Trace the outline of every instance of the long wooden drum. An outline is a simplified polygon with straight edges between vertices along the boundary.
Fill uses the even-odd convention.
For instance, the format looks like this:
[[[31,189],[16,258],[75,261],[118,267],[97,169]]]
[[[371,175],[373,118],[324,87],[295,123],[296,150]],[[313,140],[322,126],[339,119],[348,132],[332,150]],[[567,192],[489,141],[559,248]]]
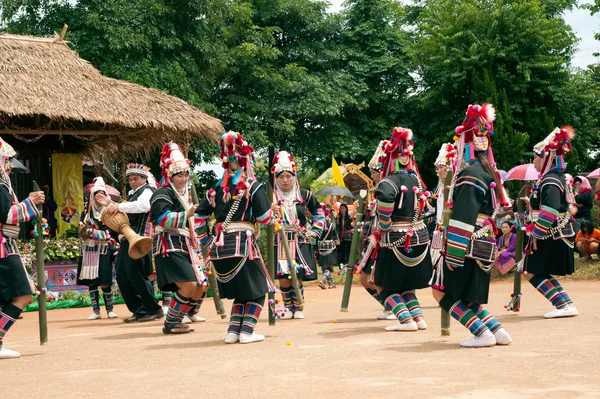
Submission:
[[[114,231],[124,235],[130,245],[128,253],[132,259],[140,259],[149,253],[152,249],[152,239],[148,237],[144,237],[137,234],[131,227],[130,223],[126,214],[122,212],[119,212],[114,215],[102,214],[102,220],[104,224]]]

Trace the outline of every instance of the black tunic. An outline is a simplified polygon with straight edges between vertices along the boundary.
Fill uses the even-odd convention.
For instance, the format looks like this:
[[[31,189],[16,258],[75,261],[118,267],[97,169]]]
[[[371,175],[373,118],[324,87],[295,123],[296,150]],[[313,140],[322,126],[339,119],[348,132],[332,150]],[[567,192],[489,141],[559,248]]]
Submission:
[[[574,273],[574,258],[573,247],[574,235],[570,221],[563,230],[567,236],[563,238],[556,237],[556,240],[551,236],[544,239],[537,239],[537,249],[532,254],[526,253],[525,270],[529,273],[535,274],[568,275]],[[545,174],[540,183],[537,191],[533,191],[530,201],[531,209],[536,210],[541,210],[542,206],[550,208],[562,214],[569,212],[569,203],[567,197],[568,191],[568,187],[565,180],[564,174],[556,170],[552,170]],[[555,228],[558,224],[558,219],[551,225]]]
[[[299,266],[306,265],[311,269],[312,273],[308,275],[303,267],[297,268],[297,276],[299,280],[308,281],[316,280],[318,277],[315,258],[309,241],[302,235],[298,233],[298,245],[300,250],[295,259]],[[301,196],[304,202],[296,204],[296,213],[300,229],[305,228],[308,221],[304,211],[308,210],[317,220],[323,216],[317,216],[317,212],[321,209],[319,202],[312,192],[304,189],[300,189]],[[277,268],[276,273],[278,279],[289,279],[289,273],[282,273],[279,263],[277,261]],[[320,230],[323,227],[319,224],[318,229],[311,230],[317,233],[317,238],[321,234]],[[278,253],[277,237],[275,240],[275,254]],[[291,239],[288,243],[292,244]],[[316,225],[313,222],[313,227]]]
[[[447,254],[444,264],[444,270],[443,291],[457,301],[461,300],[481,304],[487,303],[489,294],[490,274],[480,268],[474,259],[468,258],[463,254],[451,254],[453,244],[471,236],[459,227],[452,228],[453,225],[458,226],[462,225],[471,227],[471,232],[477,232],[482,226],[476,226],[478,214],[484,214],[490,217],[494,213],[491,188],[492,178],[483,168],[479,162],[475,162],[459,173],[457,177],[453,195],[453,206],[450,224],[447,230]],[[448,262],[454,266],[462,264],[453,271],[448,268]]]
[[[170,232],[164,231],[159,233],[155,231],[152,238],[153,242],[152,256],[154,257],[158,287],[163,291],[177,291],[178,289],[176,282],[193,282],[198,280],[194,271],[189,253],[189,239],[176,232]],[[169,212],[185,212],[185,208],[181,203],[175,191],[170,187],[162,187],[155,191],[150,201],[151,205],[150,219],[155,229],[159,226],[159,218]],[[189,220],[183,217],[181,229],[189,231]]]
[[[218,281],[220,296],[229,299],[251,300],[262,297],[269,289],[267,272],[257,244],[257,239],[252,227],[248,225],[249,231],[223,232],[223,246],[213,245],[210,256]],[[239,203],[238,210],[231,216],[231,222],[266,223],[271,220],[271,203],[267,196],[263,185],[257,181],[246,180],[246,183],[249,187],[249,195],[244,195]],[[234,198],[224,201],[225,190],[218,185],[213,188],[215,196],[211,196],[211,191],[204,197],[195,213],[208,224],[210,217],[214,213],[217,224],[222,224],[226,219],[234,202]],[[230,193],[235,193],[235,186],[230,178],[228,187]]]
[[[16,238],[8,237],[4,231],[3,237],[4,243],[0,244],[4,246],[5,253],[5,257],[0,258],[0,302],[8,302],[13,298],[21,296],[32,295],[32,290],[29,281],[27,273],[23,265],[18,249]],[[8,185],[0,180],[0,223],[6,224],[9,211],[13,204],[13,199]]]
[[[410,238],[410,251],[406,252],[403,245],[392,248],[379,247],[377,255],[374,281],[375,285],[382,287],[384,291],[400,293],[407,290],[414,290],[428,287],[432,267],[429,252],[429,236],[426,226],[421,223],[421,228],[414,228],[414,233]],[[415,211],[414,207],[415,201],[413,187],[419,188],[416,176],[405,173],[404,171],[388,176],[381,180],[376,189],[376,196],[378,203],[377,213],[380,220],[379,227],[381,235],[380,246],[383,242],[392,243],[406,235],[406,231],[394,231],[394,227],[388,230],[383,230],[382,217],[387,215],[384,211],[383,204],[393,204],[393,209],[390,217],[392,222],[413,222]],[[406,186],[407,192],[402,196],[401,190],[402,186]],[[420,215],[417,221],[422,221]],[[399,208],[401,197],[402,204]]]
[[[115,246],[111,243],[106,243],[104,251],[106,253],[99,256],[99,264],[98,277],[95,279],[81,279],[80,276],[83,258],[83,246],[95,246],[97,251],[101,251],[102,244],[97,241],[91,245],[84,240],[83,239],[81,254],[78,260],[77,283],[79,285],[112,285],[113,277],[113,267],[115,258],[114,254],[116,250]],[[87,219],[85,213],[83,213],[80,222],[89,226],[95,224],[95,230],[106,231],[110,233],[108,227],[104,225],[101,221],[97,221],[91,213]]]
[[[126,268],[138,268],[142,276],[149,276],[153,273],[152,260],[152,254],[150,253],[137,260],[130,257],[128,253],[130,246],[128,239],[123,238],[120,242],[120,248],[117,256],[116,265],[117,269]],[[150,214],[148,213],[128,213],[127,215],[133,230],[138,234],[142,236],[149,236],[150,232],[147,222]],[[155,191],[152,187],[146,184],[127,196],[127,201],[130,202],[136,201],[145,190]]]

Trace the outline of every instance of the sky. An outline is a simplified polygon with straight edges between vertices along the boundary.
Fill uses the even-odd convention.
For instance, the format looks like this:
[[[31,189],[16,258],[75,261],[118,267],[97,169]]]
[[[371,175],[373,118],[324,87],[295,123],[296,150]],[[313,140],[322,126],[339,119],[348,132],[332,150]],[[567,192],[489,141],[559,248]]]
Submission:
[[[577,9],[572,11],[567,12],[564,17],[567,23],[572,26],[575,33],[580,39],[578,46],[578,50],[572,61],[573,66],[581,68],[585,68],[590,64],[600,62],[600,58],[592,56],[594,52],[600,52],[600,41],[594,40],[594,34],[600,31],[600,14],[596,14],[595,16],[591,16],[589,11],[584,9]],[[222,167],[217,159],[214,164],[203,164],[197,169],[202,170],[213,170],[219,177],[222,173]],[[328,0],[331,4],[328,11],[335,12],[341,10],[342,4],[345,0]]]

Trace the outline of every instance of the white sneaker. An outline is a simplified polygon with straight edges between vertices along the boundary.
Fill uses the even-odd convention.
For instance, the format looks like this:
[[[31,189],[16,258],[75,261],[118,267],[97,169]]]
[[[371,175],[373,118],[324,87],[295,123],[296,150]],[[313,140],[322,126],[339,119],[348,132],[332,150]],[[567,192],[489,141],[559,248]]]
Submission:
[[[186,315],[185,315],[182,320],[181,323],[187,324],[191,324],[192,322],[192,320]]]
[[[427,325],[424,319],[419,320],[421,321],[416,322],[419,331],[420,330],[425,330],[427,329]]]
[[[205,322],[206,320],[205,318],[201,317],[197,314],[195,314],[192,316],[188,318],[192,321],[190,322]]]
[[[460,341],[460,346],[474,348],[487,347],[496,346],[496,339],[494,335],[487,329],[480,337],[475,336],[471,339]]]
[[[252,335],[246,334],[240,334],[239,338],[239,342],[242,344],[252,343],[255,342],[259,342],[264,340],[264,335],[257,334],[255,333],[250,334]]]
[[[287,309],[283,314],[281,317],[281,319],[292,319],[294,317],[294,313],[291,310]]]
[[[6,348],[7,347],[2,346],[1,348],[0,346],[0,359],[18,358],[19,357],[21,356],[20,353]]]
[[[163,311],[165,315],[166,315],[169,309],[169,307],[167,306],[165,307],[163,307]]]
[[[505,330],[504,328],[501,328],[494,333],[493,332],[496,342],[497,345],[508,345],[512,342],[512,338],[510,336]]]
[[[396,324],[391,326],[385,327],[386,332],[387,331],[418,331],[418,327],[416,323],[413,321],[408,323],[404,323],[404,324],[399,322]]]
[[[86,319],[89,320],[94,320],[101,319],[101,315],[100,314],[92,313],[92,315],[91,315]]]
[[[391,313],[389,314],[388,314],[385,320],[397,320],[397,316],[395,314]]]
[[[377,320],[388,320],[388,317],[391,315],[395,317],[392,313],[388,312],[385,312],[377,316]]]
[[[301,311],[300,310],[296,310],[298,311],[293,312],[293,318],[296,319],[304,319],[305,317]]]
[[[240,335],[235,333],[230,333],[232,332],[228,333],[225,339],[225,343],[227,344],[231,344],[236,343],[240,341]]]
[[[109,311],[107,315],[109,319],[116,318],[119,316],[113,311]]]
[[[544,318],[549,319],[554,318],[569,317],[576,316],[579,314],[577,310],[574,306],[569,306],[559,309],[555,309],[549,312],[544,315]]]

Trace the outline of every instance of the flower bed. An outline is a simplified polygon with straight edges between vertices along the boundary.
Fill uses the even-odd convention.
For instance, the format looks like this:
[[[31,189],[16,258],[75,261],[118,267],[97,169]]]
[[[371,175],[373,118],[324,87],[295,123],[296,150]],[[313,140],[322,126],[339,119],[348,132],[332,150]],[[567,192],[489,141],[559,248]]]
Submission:
[[[65,239],[44,239],[44,260],[47,265],[57,264],[53,262],[67,262],[63,264],[77,264],[77,261],[80,254],[80,240],[76,238],[67,238]],[[25,241],[19,241],[19,248],[25,266],[30,273],[34,267],[36,262],[35,241],[31,240],[29,241],[23,240]]]

